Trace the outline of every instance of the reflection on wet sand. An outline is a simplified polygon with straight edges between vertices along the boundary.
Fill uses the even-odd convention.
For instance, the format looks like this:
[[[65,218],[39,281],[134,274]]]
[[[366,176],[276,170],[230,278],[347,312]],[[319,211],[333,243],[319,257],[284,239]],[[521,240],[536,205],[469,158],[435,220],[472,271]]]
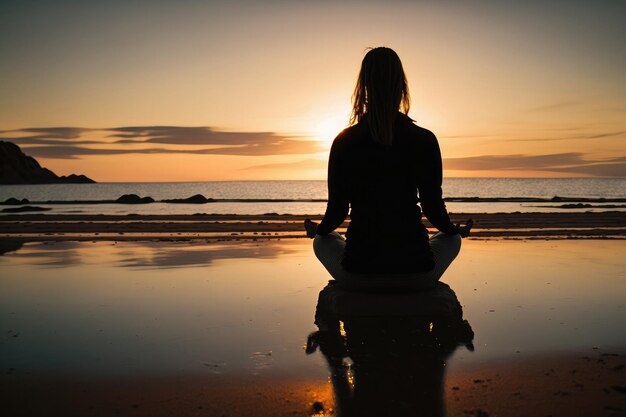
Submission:
[[[319,330],[308,336],[306,351],[310,355],[318,348],[328,363],[335,396],[336,415],[345,417],[368,416],[444,416],[444,382],[446,361],[459,346],[464,346],[472,352],[474,334],[468,322],[464,320],[461,306],[454,292],[445,284],[441,283],[433,290],[419,293],[398,295],[377,295],[352,293],[338,289],[331,281],[319,294],[315,320]],[[323,411],[323,404],[318,404],[317,411]]]
[[[148,251],[141,252],[137,250],[127,253],[125,257],[119,261],[119,266],[137,268],[171,268],[197,266],[206,266],[218,260],[229,259],[272,259],[282,255],[287,255],[296,251],[288,245],[273,245],[264,243],[249,242],[209,243],[201,242],[189,242],[179,244],[169,248],[165,248],[157,243],[136,245],[137,247],[148,248]]]
[[[233,259],[271,259],[296,252],[292,245],[286,244],[278,245],[267,242],[214,242],[191,241],[187,242],[170,242],[166,245],[161,242],[100,242],[94,243],[101,252],[96,260],[100,262],[104,259],[114,259],[115,266],[144,269],[161,269],[185,267],[196,267],[207,266],[218,260]],[[84,254],[84,247],[90,243],[68,241],[54,242],[33,242],[27,243],[9,240],[4,241],[0,240],[0,256],[10,252],[12,256],[28,259],[28,262],[39,266],[52,267],[66,267],[89,263],[89,259]]]

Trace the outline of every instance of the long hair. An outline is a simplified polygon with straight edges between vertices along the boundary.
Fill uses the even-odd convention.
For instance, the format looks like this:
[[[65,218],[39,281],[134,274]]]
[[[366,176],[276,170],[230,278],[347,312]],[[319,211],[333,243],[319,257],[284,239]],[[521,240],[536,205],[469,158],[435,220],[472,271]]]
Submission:
[[[393,127],[397,112],[401,109],[404,114],[408,114],[410,106],[410,98],[407,81],[400,58],[392,49],[385,47],[369,48],[369,50],[363,59],[352,99],[353,103],[352,115],[350,121],[351,126],[365,118],[368,123],[371,134],[374,140],[385,145],[391,145],[393,136]]]

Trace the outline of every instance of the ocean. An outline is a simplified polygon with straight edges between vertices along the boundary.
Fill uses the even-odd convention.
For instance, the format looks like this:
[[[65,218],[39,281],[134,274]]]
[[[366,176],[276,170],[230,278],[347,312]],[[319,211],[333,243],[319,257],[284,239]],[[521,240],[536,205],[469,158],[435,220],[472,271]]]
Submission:
[[[10,198],[28,199],[31,205],[52,208],[45,213],[66,214],[191,214],[199,213],[232,214],[262,214],[267,213],[290,214],[323,214],[326,205],[327,191],[325,181],[225,181],[217,182],[161,183],[108,183],[86,184],[18,185],[0,185],[0,203]],[[448,210],[453,213],[534,212],[542,212],[626,210],[626,178],[446,178],[443,185]],[[149,196],[158,201],[150,204],[133,205],[123,204],[84,204],[79,201],[90,201],[115,200],[125,194],[136,194],[142,197]],[[163,199],[183,199],[198,194],[217,200],[206,204],[172,204],[157,202]],[[518,198],[551,200],[556,196],[569,201],[500,201],[505,199]],[[45,204],[49,201],[72,201],[72,204]],[[485,199],[489,201],[461,201],[475,198]],[[583,201],[586,199],[606,199],[607,201]],[[1,210],[10,206],[0,206]]]

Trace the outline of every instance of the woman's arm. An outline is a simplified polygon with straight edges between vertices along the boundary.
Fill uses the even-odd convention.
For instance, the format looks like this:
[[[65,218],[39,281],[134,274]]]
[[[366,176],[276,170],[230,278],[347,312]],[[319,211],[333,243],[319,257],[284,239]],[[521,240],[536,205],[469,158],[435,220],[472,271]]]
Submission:
[[[331,232],[341,225],[347,217],[349,209],[349,203],[346,183],[347,181],[345,164],[342,157],[340,138],[339,136],[334,140],[330,151],[328,169],[328,201],[325,214],[321,222],[317,228],[316,233],[320,235],[325,235]]]
[[[442,162],[440,150],[436,136],[428,131],[429,135],[426,139],[426,151],[421,162],[421,168],[418,178],[418,185],[420,204],[424,213],[432,225],[441,231],[447,234],[458,234],[458,227],[453,224],[450,219],[442,196]]]

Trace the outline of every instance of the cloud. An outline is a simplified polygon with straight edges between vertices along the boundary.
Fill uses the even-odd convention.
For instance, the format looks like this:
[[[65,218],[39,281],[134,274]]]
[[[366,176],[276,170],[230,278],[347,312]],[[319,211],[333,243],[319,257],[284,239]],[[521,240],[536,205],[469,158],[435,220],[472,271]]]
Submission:
[[[127,150],[121,149],[108,149],[86,148],[79,146],[66,146],[61,145],[57,146],[38,146],[23,148],[22,151],[26,154],[38,158],[61,159],[76,159],[81,156],[92,155],[114,155],[132,153]],[[136,153],[158,153],[157,150],[143,149],[133,152]]]
[[[26,128],[13,131],[15,132],[32,133],[36,133],[37,135],[32,137],[48,138],[65,139],[75,139],[81,136],[85,132],[93,130],[93,129],[82,128],[74,127],[48,127],[46,128]]]
[[[0,134],[12,133],[11,137],[2,136],[0,139],[10,141],[19,145],[25,145],[38,144],[42,145],[51,144],[49,145],[73,143],[74,144],[97,144],[102,142],[91,140],[78,140],[83,134],[95,130],[91,129],[74,127],[51,127],[47,128],[28,128],[13,130],[0,131]],[[20,136],[15,136],[16,132],[18,134],[27,134]]]
[[[500,171],[505,170],[530,171],[562,172],[600,176],[626,176],[626,157],[621,157],[602,160],[585,159],[585,153],[564,153],[541,155],[525,155],[521,154],[507,155],[488,155],[459,158],[444,158],[444,168],[451,170],[463,170]]]
[[[623,136],[626,136],[626,131],[622,130],[617,131],[613,131],[594,133],[561,136],[549,138],[544,137],[536,138],[529,138],[509,139],[506,141],[519,141],[523,142],[530,141],[545,141],[568,140],[587,140],[598,139],[611,138]]]
[[[222,131],[209,127],[190,127],[168,126],[142,126],[138,127],[126,127],[107,129],[114,132],[110,137],[124,138],[115,142],[118,143],[150,143],[180,145],[252,145],[261,143],[281,141],[287,139],[287,136],[281,135],[274,132],[250,132]]]
[[[299,170],[326,169],[328,164],[327,161],[319,159],[307,159],[307,160],[285,163],[276,163],[270,164],[256,165],[244,168],[241,170],[280,170],[284,169],[289,170]]]
[[[626,130],[603,131],[599,131],[583,133],[575,133],[586,130],[581,128],[566,128],[568,129],[545,130],[545,129],[540,132],[505,134],[481,134],[467,135],[457,134],[439,136],[443,139],[479,139],[494,140],[506,142],[552,141],[575,140],[590,140],[611,138],[622,137],[626,137]],[[554,133],[554,137],[549,135]]]
[[[572,173],[584,174],[594,176],[617,177],[626,177],[626,162],[622,162],[620,163],[601,163],[575,167],[557,168],[553,168],[549,171],[555,172]]]
[[[31,156],[38,157],[56,159],[75,159],[80,156],[95,155],[145,154],[181,154],[214,155],[257,156],[282,155],[289,154],[310,154],[317,153],[323,150],[319,144],[313,141],[303,141],[291,140],[270,144],[265,144],[237,147],[227,147],[204,149],[176,149],[156,148],[134,149],[125,149],[115,148],[111,149],[101,148],[89,148],[78,146],[39,146],[24,148],[24,152]]]
[[[89,129],[73,127],[51,128],[29,128],[0,132],[4,134],[13,133],[12,137],[1,136],[0,139],[8,140],[20,145],[30,154],[37,157],[64,159],[74,159],[81,156],[91,155],[135,154],[154,154],[158,153],[257,156],[296,154],[312,154],[325,151],[320,142],[300,137],[289,136],[273,132],[243,132],[218,130],[210,127],[151,126],[132,126],[95,129]],[[105,133],[105,139],[82,139],[86,134],[94,132]],[[145,148],[138,148],[131,145],[168,145]],[[81,145],[104,145],[104,147],[86,147]],[[199,145],[212,146],[208,148],[196,149]],[[14,135],[15,133],[28,134],[23,136]],[[111,141],[111,137],[119,140]]]
[[[580,102],[576,101],[563,101],[561,102],[557,102],[545,105],[539,106],[529,109],[531,111],[535,112],[539,112],[555,110],[559,110],[565,108],[572,107],[580,104]]]
[[[62,139],[55,139],[41,138],[37,136],[28,136],[26,137],[0,137],[0,140],[9,141],[21,146],[26,145],[69,145],[67,144],[76,145],[83,145],[102,144],[102,141],[92,140],[74,140],[70,141]]]
[[[555,166],[577,164],[582,163],[582,153],[558,153],[560,154],[536,155],[531,156],[522,154],[512,155],[486,155],[473,157],[451,158],[446,158],[444,166],[448,169],[459,170],[504,170],[509,169],[513,170],[522,169],[534,169]]]

